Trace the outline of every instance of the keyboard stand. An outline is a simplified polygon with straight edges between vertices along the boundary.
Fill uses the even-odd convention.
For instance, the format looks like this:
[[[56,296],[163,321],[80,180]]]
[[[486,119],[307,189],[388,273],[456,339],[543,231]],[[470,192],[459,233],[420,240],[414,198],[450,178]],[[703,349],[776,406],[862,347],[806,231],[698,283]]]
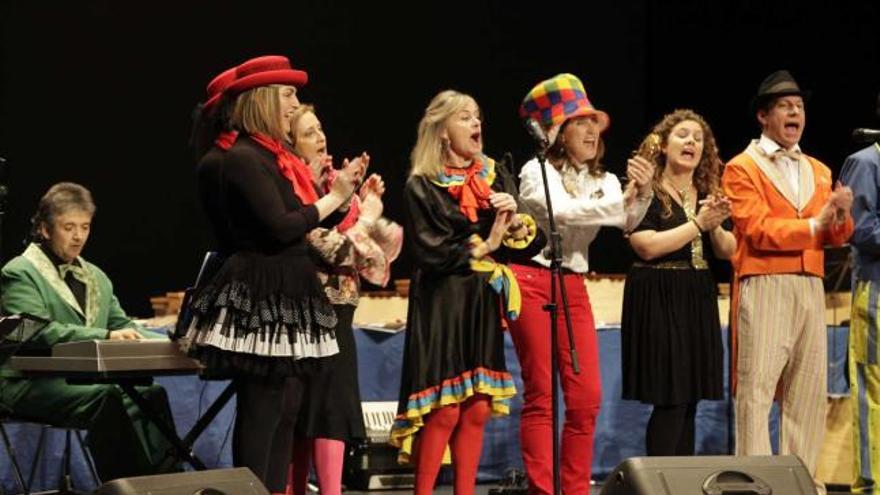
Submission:
[[[187,440],[181,439],[171,425],[157,413],[136,387],[152,385],[153,381],[152,377],[118,378],[107,377],[91,379],[79,377],[75,378],[68,377],[67,382],[71,384],[109,384],[119,386],[124,393],[134,402],[148,420],[155,425],[166,440],[171,444],[173,451],[166,454],[166,459],[171,458],[189,463],[196,470],[207,470],[206,465],[192,452],[192,446],[197,435]],[[219,398],[199,420],[204,422],[201,432],[225,404],[219,406],[212,416],[208,416]],[[164,468],[170,467],[164,459],[160,464]],[[47,376],[43,372],[42,376]]]
[[[135,387],[132,383],[126,381],[122,381],[116,384],[136,403],[143,413],[160,431],[171,444],[178,459],[187,462],[196,470],[201,471],[207,469],[204,463],[196,456],[192,450],[192,446],[193,442],[185,442],[178,436],[173,427],[160,417]]]
[[[186,447],[188,456],[201,463],[192,451],[192,447],[197,439],[199,437],[235,394],[236,391],[234,382],[230,382],[223,391],[213,402],[197,421],[186,435],[180,441],[181,445]],[[170,452],[160,465],[164,468],[168,467],[168,462],[173,461],[174,457]],[[194,468],[198,470],[205,469],[204,464],[201,468],[187,459]]]
[[[141,386],[150,386],[153,382],[153,377],[131,372],[103,372],[100,377],[89,376],[85,373],[68,373],[54,371],[50,372],[24,372],[25,376],[36,377],[61,377],[71,384],[110,384],[119,386],[126,395],[130,397],[148,420],[155,425],[163,436],[171,445],[172,449],[160,463],[161,468],[170,468],[172,463],[177,460],[185,462],[191,465],[193,469],[201,471],[208,469],[203,461],[196,456],[192,448],[196,440],[235,394],[234,382],[230,383],[197,421],[187,434],[182,438],[176,433],[175,429],[156,412],[136,387]],[[155,375],[189,374],[193,373],[176,373],[160,372]]]

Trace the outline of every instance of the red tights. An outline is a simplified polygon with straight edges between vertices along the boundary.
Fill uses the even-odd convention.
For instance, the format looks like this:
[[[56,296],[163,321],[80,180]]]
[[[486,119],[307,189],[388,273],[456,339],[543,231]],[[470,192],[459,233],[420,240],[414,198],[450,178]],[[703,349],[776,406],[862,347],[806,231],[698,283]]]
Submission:
[[[307,495],[307,483],[309,471],[313,460],[321,495],[341,495],[341,482],[346,443],[339,440],[321,438],[313,439],[307,439],[297,438],[294,446],[293,457],[289,472],[287,491],[285,495]]]
[[[431,495],[433,490],[447,444],[451,449],[454,472],[454,494],[459,495],[473,495],[477,471],[481,454],[484,426],[491,414],[490,396],[478,394],[459,404],[454,404],[442,407],[426,416],[424,425],[419,433],[414,447],[415,479],[415,495]]]

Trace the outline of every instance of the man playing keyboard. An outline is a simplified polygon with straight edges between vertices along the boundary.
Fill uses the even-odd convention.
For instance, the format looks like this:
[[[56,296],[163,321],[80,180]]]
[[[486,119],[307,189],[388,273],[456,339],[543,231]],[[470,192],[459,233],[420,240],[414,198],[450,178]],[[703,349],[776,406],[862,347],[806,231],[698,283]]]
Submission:
[[[123,311],[106,274],[96,266],[84,260],[80,254],[88,238],[95,207],[90,192],[78,184],[66,182],[53,185],[42,198],[32,221],[32,243],[19,255],[4,266],[0,275],[0,303],[5,314],[27,313],[51,321],[36,338],[36,344],[48,347],[65,342],[88,340],[139,340],[147,336]],[[88,430],[88,444],[102,481],[137,475],[154,474],[170,446],[159,431],[116,385],[71,385],[62,378],[24,378],[6,365],[0,369],[0,403],[10,408],[16,418],[62,427]],[[166,393],[158,384],[140,390],[153,409],[169,421],[171,416]]]

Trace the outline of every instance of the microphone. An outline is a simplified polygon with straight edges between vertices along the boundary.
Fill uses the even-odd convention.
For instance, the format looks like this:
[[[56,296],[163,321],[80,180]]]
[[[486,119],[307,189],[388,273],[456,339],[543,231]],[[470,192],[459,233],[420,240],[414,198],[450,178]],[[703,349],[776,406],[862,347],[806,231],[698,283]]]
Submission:
[[[876,129],[864,128],[856,128],[852,133],[852,139],[857,142],[876,142],[880,141],[880,130]]]
[[[542,150],[548,149],[550,143],[543,129],[537,121],[529,117],[525,122],[527,130],[532,137],[539,145]]]

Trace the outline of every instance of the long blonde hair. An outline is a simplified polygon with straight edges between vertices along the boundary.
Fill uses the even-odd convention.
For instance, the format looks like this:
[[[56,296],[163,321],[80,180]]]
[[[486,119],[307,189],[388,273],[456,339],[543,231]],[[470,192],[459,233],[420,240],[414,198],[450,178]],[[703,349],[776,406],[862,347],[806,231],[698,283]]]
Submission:
[[[282,141],[287,139],[283,132],[281,123],[280,94],[281,85],[268,85],[254,88],[240,94],[235,101],[230,122],[232,127],[239,131],[250,133],[261,133]]]
[[[669,135],[675,126],[684,121],[695,121],[702,127],[704,143],[702,155],[693,175],[693,183],[699,194],[705,195],[712,194],[722,194],[720,179],[722,164],[714,136],[710,126],[701,115],[689,109],[677,109],[664,116],[660,122],[656,124],[646,139],[650,139],[652,135],[656,135],[659,142],[659,151],[646,159],[654,161],[655,169],[652,184],[654,192],[663,206],[663,216],[668,218],[671,214],[671,206],[672,198],[662,185],[663,175],[666,165],[666,155],[664,151],[668,143]]]
[[[462,110],[468,103],[472,102],[476,105],[474,98],[469,95],[453,90],[444,90],[435,96],[429,104],[419,124],[416,143],[410,155],[411,161],[410,175],[433,177],[439,174],[443,169],[444,163],[448,158],[448,150],[441,136],[448,118]]]

